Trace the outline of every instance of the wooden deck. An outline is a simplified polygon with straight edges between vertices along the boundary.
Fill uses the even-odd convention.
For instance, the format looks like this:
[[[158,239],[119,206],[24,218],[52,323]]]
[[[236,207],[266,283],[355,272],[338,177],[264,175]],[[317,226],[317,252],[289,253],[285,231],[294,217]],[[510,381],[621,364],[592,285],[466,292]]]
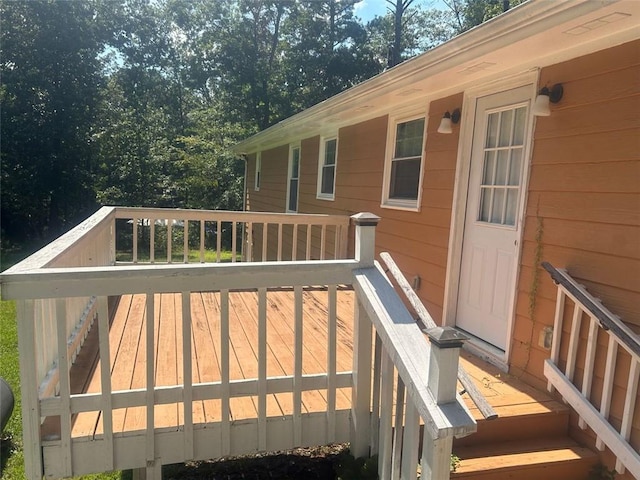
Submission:
[[[112,391],[145,388],[146,352],[144,333],[146,326],[146,299],[144,295],[125,295],[114,305],[110,330]],[[551,411],[560,407],[556,401],[464,351],[460,360],[500,416],[509,415],[514,411],[536,413]],[[193,384],[221,381],[220,293],[215,292],[191,293]],[[229,293],[229,321],[230,382],[258,378],[258,294],[254,290]],[[155,294],[156,308],[154,350],[156,387],[179,385],[182,381],[182,299],[180,294]],[[294,294],[292,289],[269,290],[267,297],[267,377],[291,376],[294,372]],[[328,355],[327,292],[325,288],[306,288],[303,293],[303,374],[318,374],[326,372]],[[347,288],[339,288],[337,294],[337,345],[336,372],[348,372],[352,369],[354,292]],[[97,353],[97,329],[93,329],[71,371],[73,393],[100,393],[100,363]],[[113,410],[114,434],[143,430],[147,427],[145,407],[132,407]],[[72,438],[96,438],[104,432],[100,412],[86,412],[77,415],[73,423]],[[183,405],[178,403],[155,406],[155,428],[179,428],[183,421]],[[210,424],[221,420],[221,400],[206,400],[193,403],[193,424]],[[257,396],[247,396],[230,399],[230,421],[258,418]],[[270,394],[267,399],[267,417],[284,417],[293,413],[292,393]],[[327,412],[326,389],[302,392],[302,413]],[[351,407],[349,387],[337,390],[336,410],[347,410]],[[467,394],[462,396],[477,420],[483,418]],[[45,429],[58,430],[45,424]]]
[[[146,318],[146,300],[144,295],[126,295],[121,297],[113,312],[109,335],[112,382],[112,391],[145,388],[146,360],[145,332]],[[193,384],[221,381],[220,294],[215,292],[191,293]],[[230,382],[258,378],[258,295],[256,291],[229,292]],[[182,298],[180,294],[155,294],[155,387],[182,385]],[[267,377],[279,377],[294,375],[294,292],[290,289],[269,290],[267,297]],[[323,288],[305,288],[303,295],[303,375],[327,372],[328,345],[327,310],[327,291]],[[352,365],[354,291],[346,288],[337,288],[337,345],[336,372],[350,372]],[[96,355],[98,339],[91,335],[71,371],[73,393],[100,393],[100,362]],[[114,410],[113,417],[114,434],[146,429],[145,407],[132,407]],[[78,413],[73,423],[72,434],[74,438],[99,436],[103,432],[101,415],[96,412]],[[155,428],[177,428],[183,421],[182,403],[155,406]],[[221,400],[208,400],[193,402],[193,424],[213,423],[221,420]],[[230,399],[230,421],[257,418],[257,397],[246,396]],[[278,417],[293,414],[292,393],[270,394],[267,398],[267,417]],[[326,390],[302,391],[302,413],[327,412]],[[336,396],[336,410],[350,409],[350,388],[340,388]]]

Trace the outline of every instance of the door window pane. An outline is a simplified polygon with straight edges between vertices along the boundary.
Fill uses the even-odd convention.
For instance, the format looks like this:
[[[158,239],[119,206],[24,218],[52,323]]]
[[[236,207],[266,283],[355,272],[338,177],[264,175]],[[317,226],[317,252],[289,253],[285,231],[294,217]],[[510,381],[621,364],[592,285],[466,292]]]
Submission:
[[[524,135],[526,123],[526,119],[527,107],[521,107],[516,109],[515,114],[514,136],[513,140],[512,145],[516,145],[521,146],[524,144]]]
[[[509,176],[509,185],[516,186],[520,184],[522,157],[523,152],[521,148],[514,148],[511,152],[511,162]]]
[[[505,185],[506,183],[508,169],[509,163],[509,150],[501,150],[497,152],[496,174],[495,177],[494,185]]]
[[[496,146],[497,132],[499,117],[499,113],[493,113],[488,116],[487,130],[487,134],[485,144],[487,148],[493,148]]]
[[[504,206],[505,198],[505,190],[501,188],[494,189],[493,196],[493,200],[491,208],[491,215],[490,222],[496,224],[502,224],[502,214]]]
[[[511,136],[513,124],[513,110],[507,110],[502,112],[501,113],[500,126],[499,141],[498,146],[502,147],[511,145]]]
[[[504,224],[512,226],[515,225],[515,221],[517,208],[518,204],[518,189],[509,189],[507,192],[506,206],[506,210]]]
[[[486,151],[485,156],[483,172],[483,176],[482,185],[492,185],[493,183],[495,167],[495,157],[496,151]]]

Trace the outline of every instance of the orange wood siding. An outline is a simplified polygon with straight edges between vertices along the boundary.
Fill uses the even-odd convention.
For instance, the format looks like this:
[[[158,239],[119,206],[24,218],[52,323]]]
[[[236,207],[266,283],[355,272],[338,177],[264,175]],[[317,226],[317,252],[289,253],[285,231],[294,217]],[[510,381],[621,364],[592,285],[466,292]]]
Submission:
[[[335,192],[335,199],[331,201],[316,198],[318,167],[321,137],[315,136],[301,141],[299,213],[351,214],[363,211],[373,212],[382,218],[376,233],[378,251],[389,251],[410,281],[418,275],[422,280],[418,293],[436,320],[441,321],[444,298],[444,287],[456,163],[459,128],[455,127],[453,135],[439,135],[436,131],[444,112],[460,106],[462,102],[462,94],[432,102],[427,125],[421,205],[419,213],[381,208],[388,117],[384,116],[342,128],[338,133],[338,145]],[[267,210],[269,204],[256,201],[263,196],[280,195],[281,204],[286,196],[286,161],[281,170],[283,188],[274,191],[267,184],[267,152],[262,152],[262,182],[261,192],[248,192],[256,198],[251,205],[253,210]],[[291,239],[284,238],[285,250],[291,251]],[[298,237],[299,253],[303,240]],[[288,153],[283,150],[285,159]],[[269,258],[273,255],[270,248]]]
[[[247,189],[247,200],[248,210],[255,211],[284,212],[285,210],[287,187],[287,179],[289,147],[288,144],[261,152],[261,186],[259,191],[254,191],[255,179],[255,155],[248,156],[247,177],[246,187]]]
[[[553,324],[556,289],[547,274],[535,265],[538,259],[547,261],[559,268],[565,268],[608,308],[640,332],[640,42],[636,41],[542,69],[540,86],[563,82],[564,96],[560,103],[552,106],[551,117],[538,117],[536,121],[524,230],[524,239],[517,297],[515,330],[512,341],[511,370],[538,387],[544,386],[543,361],[550,353],[538,346],[539,334],[544,327]],[[626,378],[617,378],[612,408],[613,424],[619,423],[622,413],[621,394],[626,385]],[[640,400],[637,403],[631,442],[636,449],[640,448]],[[594,391],[601,389],[605,359],[597,357]],[[618,369],[627,376],[628,356],[620,354]],[[584,370],[582,362],[577,365],[578,375]]]

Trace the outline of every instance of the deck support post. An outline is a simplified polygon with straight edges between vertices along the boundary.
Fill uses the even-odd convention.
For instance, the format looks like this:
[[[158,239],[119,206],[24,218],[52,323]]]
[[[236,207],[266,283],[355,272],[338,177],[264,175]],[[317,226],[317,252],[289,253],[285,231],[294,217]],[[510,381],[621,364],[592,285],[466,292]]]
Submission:
[[[372,324],[365,311],[360,304],[356,301],[354,318],[353,376],[350,444],[351,454],[357,457],[368,457],[370,453],[371,405],[371,387],[372,379],[371,375],[372,363]],[[355,258],[360,264],[360,268],[373,267],[375,252],[375,228],[381,218],[371,213],[359,213],[350,217],[356,229],[355,234]]]
[[[439,406],[456,401],[456,392],[458,368],[460,350],[467,337],[459,331],[449,327],[436,327],[425,330],[430,340],[430,354],[428,370],[428,385],[434,399]],[[435,439],[430,437],[425,429],[423,441],[423,449],[421,463],[423,480],[440,480],[449,478],[450,464],[453,436]]]

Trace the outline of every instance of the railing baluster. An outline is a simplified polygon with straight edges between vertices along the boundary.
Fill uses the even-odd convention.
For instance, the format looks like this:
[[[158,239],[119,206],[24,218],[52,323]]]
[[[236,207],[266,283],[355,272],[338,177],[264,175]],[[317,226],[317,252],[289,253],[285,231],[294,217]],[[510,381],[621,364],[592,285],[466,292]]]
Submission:
[[[146,293],[146,316],[145,320],[146,324],[146,336],[145,340],[146,348],[146,390],[145,394],[146,408],[146,457],[147,465],[153,466],[156,460],[155,455],[155,393],[154,395],[155,384],[155,296],[153,292]]]
[[[282,261],[283,235],[283,225],[280,221],[278,224],[277,243],[277,261]]]
[[[299,225],[297,224],[293,224],[292,227],[292,255],[291,260],[293,261],[297,260],[298,234],[298,229]]]
[[[577,350],[580,338],[579,339],[582,317],[582,310],[579,304],[574,304],[574,308],[570,333],[570,339],[569,343],[565,373],[568,379],[573,381],[577,354]]]
[[[310,260],[311,258],[311,240],[312,226],[311,224],[307,224],[306,247],[306,260]]]
[[[370,450],[371,455],[377,455],[379,450],[379,432],[380,410],[380,375],[374,373],[373,377],[372,392],[372,408],[370,432],[371,433]],[[373,368],[373,372],[381,372],[381,355],[382,343],[377,333],[375,333],[374,359]]]
[[[383,350],[382,354],[380,375],[381,381],[380,419],[379,426],[379,440],[380,444],[379,451],[378,474],[381,480],[389,479],[391,474],[392,444],[392,419],[393,397],[393,381],[394,371],[393,364],[387,352]]]
[[[219,219],[216,223],[216,263],[219,263],[221,259],[221,242],[222,238],[221,237],[222,235],[221,230],[221,222]]]
[[[321,232],[320,253],[320,260],[324,260],[325,258],[326,238],[326,231],[327,227],[324,223],[321,228]]]
[[[67,310],[66,299],[56,299],[56,306],[57,334],[59,384],[60,388],[59,394],[61,406],[60,414],[61,434],[60,440],[61,446],[62,463],[65,477],[73,475],[72,468],[71,435],[70,383],[69,372],[69,362],[67,346]]]
[[[150,263],[155,263],[155,221],[154,217],[149,219],[150,225]]]
[[[336,285],[329,285],[327,293],[328,297],[328,335],[327,358],[327,435],[326,442],[331,443],[335,442],[336,415],[336,388],[337,342],[337,290]]]
[[[172,228],[173,220],[171,219],[167,219],[167,263],[172,263]]]
[[[189,260],[189,222],[186,218],[184,221],[183,234],[183,262],[188,264]]]
[[[133,246],[132,259],[133,263],[137,263],[138,261],[138,219],[134,217],[132,220],[132,232]]]
[[[253,223],[248,221],[247,226],[247,247],[245,261],[252,262],[253,260]]]
[[[223,456],[230,454],[231,450],[230,437],[230,363],[229,308],[229,290],[224,289],[220,291],[220,315],[221,359],[221,437],[221,452]]]
[[[405,395],[405,387],[401,377],[397,374],[396,397],[396,405],[394,426],[395,426],[393,438],[391,468],[391,478],[396,479],[400,478],[401,468],[401,462],[403,454],[403,425],[407,425],[404,417]],[[416,459],[416,466],[417,464],[417,457]]]
[[[258,449],[262,451],[267,450],[267,347],[267,288],[259,288],[258,291]]]
[[[268,223],[264,222],[266,223],[262,223],[262,256],[261,260],[262,262],[266,262],[267,261],[268,231]]]
[[[594,374],[593,370],[594,366],[598,335],[598,326],[597,319],[590,315],[590,321],[587,345],[585,356],[585,364],[582,382],[582,394],[589,400],[591,396],[591,391]],[[579,427],[584,430],[588,426],[581,416],[578,421]]]
[[[232,257],[231,262],[234,263],[236,262],[237,250],[237,224],[236,220],[231,222],[232,226]]]
[[[333,259],[337,259],[340,258],[340,247],[341,249],[340,242],[340,233],[341,227],[339,226],[334,226],[334,244]]]
[[[200,253],[200,263],[205,263],[205,222],[204,220],[200,220],[200,247],[199,245]]]
[[[301,415],[302,399],[302,364],[303,342],[303,291],[301,285],[294,285],[294,307],[295,311],[294,328],[294,333],[295,337],[294,344],[294,368],[293,417],[294,443],[296,446],[301,445],[302,435]]]
[[[402,445],[402,479],[413,480],[417,479],[417,468],[419,457],[419,436],[420,418],[417,410],[413,402],[408,401],[406,405],[406,409],[404,429]]]
[[[192,337],[191,332],[192,328],[191,311],[191,297],[190,292],[182,292],[182,347],[183,353],[182,357],[183,365],[183,391],[184,437],[184,459],[194,459],[193,405],[193,387],[192,358]]]
[[[31,300],[22,300],[16,302],[17,315],[18,341],[19,346],[18,351],[20,365],[23,430],[23,445],[32,447],[24,450],[25,474],[26,478],[41,478],[43,474],[43,466],[41,452],[40,423],[41,418],[40,411],[40,402],[38,396],[38,382],[35,357],[37,351],[35,321],[35,302]]]
[[[605,373],[602,390],[602,394],[600,412],[606,420],[607,418],[608,420],[613,390],[613,385],[617,356],[618,344],[614,336],[610,332],[607,350],[607,355],[605,367]],[[600,451],[604,450],[605,445],[601,438],[598,436],[596,440],[596,446]]]
[[[557,365],[560,351],[560,340],[562,332],[563,318],[564,306],[566,297],[562,289],[558,288],[557,292],[556,305],[554,317],[554,322],[552,344],[552,349],[550,353],[550,358],[553,363]],[[554,387],[550,380],[547,384],[547,390],[550,392],[554,392]]]
[[[629,441],[632,427],[635,410],[635,405],[637,398],[639,379],[640,381],[640,362],[636,359],[632,358],[630,367],[624,406],[624,412],[622,416],[622,422],[620,430],[621,436],[627,441]],[[619,459],[617,459],[615,468],[618,473],[622,475],[625,471],[625,468]]]
[[[103,452],[104,466],[104,471],[109,471],[113,470],[114,456],[113,433],[113,417],[112,400],[111,377],[110,349],[109,342],[109,321],[107,297],[98,297],[98,328],[99,344],[101,384],[101,405],[103,424],[103,436],[104,448]]]

